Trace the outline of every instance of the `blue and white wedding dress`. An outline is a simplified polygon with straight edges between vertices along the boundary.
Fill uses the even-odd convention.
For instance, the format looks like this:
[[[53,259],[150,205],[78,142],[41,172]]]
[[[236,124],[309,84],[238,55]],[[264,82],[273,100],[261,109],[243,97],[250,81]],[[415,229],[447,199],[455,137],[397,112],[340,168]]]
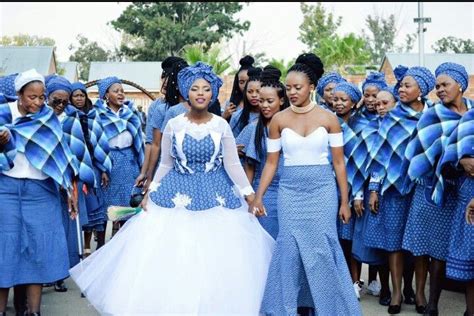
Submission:
[[[70,270],[71,275],[88,299],[101,314],[110,315],[258,315],[275,240],[261,227],[256,217],[248,212],[248,205],[242,197],[253,192],[239,160],[233,135],[228,123],[217,115],[205,124],[194,124],[182,113],[169,121],[163,133],[161,162],[150,187],[146,212],[141,212],[130,219],[111,241]]]

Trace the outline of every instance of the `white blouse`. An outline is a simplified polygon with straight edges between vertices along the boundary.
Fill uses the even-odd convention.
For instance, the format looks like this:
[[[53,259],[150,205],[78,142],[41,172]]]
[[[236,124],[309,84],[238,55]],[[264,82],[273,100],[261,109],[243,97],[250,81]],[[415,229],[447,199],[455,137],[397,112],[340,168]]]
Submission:
[[[284,166],[317,165],[324,165],[329,164],[328,155],[328,147],[343,147],[343,136],[342,132],[338,133],[328,133],[326,129],[322,125],[306,136],[302,136],[290,128],[284,128],[281,133],[281,138],[277,139],[271,139],[267,138],[267,152],[276,152],[283,149],[284,161]]]

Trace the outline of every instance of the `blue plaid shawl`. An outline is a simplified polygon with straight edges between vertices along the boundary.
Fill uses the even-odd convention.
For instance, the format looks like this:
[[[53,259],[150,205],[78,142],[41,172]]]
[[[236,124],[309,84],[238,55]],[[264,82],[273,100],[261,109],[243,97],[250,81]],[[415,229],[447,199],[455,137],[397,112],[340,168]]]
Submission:
[[[369,124],[369,122],[377,118],[378,116],[376,112],[372,112],[372,113],[367,110],[365,106],[362,110],[354,112],[349,121],[349,124],[354,132],[358,135],[359,135],[364,128]]]
[[[98,168],[102,172],[110,174],[112,167],[112,161],[109,155],[110,153],[110,148],[108,143],[108,139],[103,127],[97,114],[96,108],[92,108],[87,114],[79,110],[78,111],[80,117],[87,116],[88,120],[88,126],[90,138],[91,143],[93,147],[92,159],[94,166]]]
[[[383,119],[382,117],[378,117],[375,119],[370,121],[368,125],[360,132],[351,154],[347,162],[347,169],[353,173],[352,178],[352,193],[354,195],[363,189],[364,184],[368,177],[368,173],[366,171],[366,165],[370,157],[369,153],[372,146],[377,135],[380,124]]]
[[[78,174],[78,167],[74,156],[67,145],[65,137],[58,119],[52,110],[44,104],[39,112],[21,117],[12,122],[12,115],[8,104],[2,104],[0,107],[0,123],[2,127],[9,129],[12,135],[9,143],[0,155],[0,163],[2,170],[10,170],[13,166],[13,161],[17,151],[24,153],[29,161],[36,169],[40,170],[61,186],[67,188],[71,188],[73,177]]]
[[[445,183],[442,174],[443,169],[449,165],[456,167],[461,159],[467,156],[474,157],[474,108],[471,107],[471,109],[463,115],[457,126],[448,139],[447,144],[442,154],[436,169],[436,177],[437,181],[432,196],[433,201],[438,205],[442,205],[443,201],[443,195]],[[473,101],[469,100],[472,106]]]
[[[128,105],[123,105],[119,111],[117,116],[100,98],[95,105],[106,135],[108,140],[109,140],[128,129],[133,138],[133,145],[140,167],[141,167],[144,161],[144,142],[141,130],[141,119],[132,111]]]
[[[381,124],[370,151],[370,157],[366,165],[366,172],[375,172],[384,175],[381,191],[382,195],[389,187],[394,186],[400,194],[404,194],[405,191],[403,187],[406,182],[408,164],[404,163],[405,159],[405,150],[414,133],[417,124],[423,112],[414,112],[408,105],[398,102],[395,108],[386,114]],[[432,102],[428,102],[428,107],[431,103]]]
[[[79,113],[73,106],[69,105],[65,109],[66,118],[62,122],[62,128],[66,141],[75,157],[77,158],[79,167],[79,179],[88,184],[97,187],[98,179],[96,179],[95,173],[93,168],[92,159],[86,144],[85,137],[82,130]]]
[[[408,175],[410,180],[420,179],[425,176],[432,177],[435,173],[436,166],[439,159],[450,135],[457,126],[462,116],[451,110],[441,103],[438,103],[423,114],[418,122],[413,139],[408,144],[405,154],[406,159],[405,162],[409,165],[408,170]],[[472,108],[473,104],[468,100],[464,99],[467,106],[468,110]],[[408,193],[413,185],[413,184],[411,181],[405,185]],[[431,179],[433,180],[437,182],[437,179]]]
[[[347,164],[352,155],[356,145],[358,141],[358,137],[349,125],[344,122],[341,118],[338,118],[340,123],[343,134],[344,148],[344,153],[346,164],[346,168],[347,178],[349,186],[349,190],[351,193],[354,178],[357,170],[353,164]],[[355,195],[356,192],[352,192],[352,195]]]

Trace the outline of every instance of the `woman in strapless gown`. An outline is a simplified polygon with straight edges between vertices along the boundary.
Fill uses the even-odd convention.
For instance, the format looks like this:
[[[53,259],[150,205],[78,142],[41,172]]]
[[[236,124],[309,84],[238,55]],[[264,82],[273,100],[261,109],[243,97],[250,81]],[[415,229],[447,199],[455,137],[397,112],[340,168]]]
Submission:
[[[343,138],[340,125],[336,116],[311,102],[310,95],[323,71],[320,59],[313,54],[302,54],[289,70],[286,81],[287,94],[292,104],[289,108],[274,115],[270,124],[267,145],[268,155],[254,203],[250,204],[250,209],[259,215],[264,212],[262,198],[276,171],[280,154],[283,150],[284,164],[280,179],[277,204],[279,225],[279,231],[274,252],[270,266],[261,311],[265,315],[294,315],[314,309],[317,315],[361,315],[361,310],[353,288],[351,279],[338,238],[335,218],[339,210],[339,215],[344,224],[350,220],[350,209],[348,203],[348,189],[343,150]],[[341,196],[339,207],[334,170]],[[328,162],[328,149],[331,148],[333,166]]]

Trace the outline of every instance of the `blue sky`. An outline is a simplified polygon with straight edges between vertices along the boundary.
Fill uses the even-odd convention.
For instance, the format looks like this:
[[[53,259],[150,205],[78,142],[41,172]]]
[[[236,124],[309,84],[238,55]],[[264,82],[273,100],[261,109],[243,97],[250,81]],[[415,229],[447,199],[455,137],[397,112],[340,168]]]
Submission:
[[[71,53],[68,49],[69,44],[76,42],[75,37],[80,33],[110,49],[120,43],[120,34],[106,23],[117,18],[129,3],[123,2],[89,2],[53,3],[49,2],[37,3],[23,3],[1,2],[0,7],[0,35],[12,35],[20,33],[50,37],[56,40],[58,60],[66,61]],[[227,41],[223,48],[225,53],[232,56],[234,67],[238,62],[245,43],[247,53],[265,52],[268,57],[289,60],[294,58],[307,47],[298,40],[299,26],[303,19],[298,2],[271,3],[265,2],[251,2],[237,16],[242,20],[249,20],[251,24],[250,30],[245,33],[243,37],[239,36]],[[336,16],[342,16],[343,22],[337,33],[342,35],[352,32],[360,34],[365,25],[365,19],[368,14],[374,15],[375,11],[386,17],[393,12],[396,16],[399,29],[396,39],[396,44],[402,44],[405,34],[416,32],[417,24],[412,21],[417,15],[417,2],[362,2],[358,3],[324,2],[323,5]],[[463,38],[474,38],[474,2],[424,2],[424,16],[431,17],[432,22],[426,25],[425,42],[425,53],[432,52],[431,46],[437,39],[450,35]],[[416,43],[413,52],[418,52],[418,44]]]

